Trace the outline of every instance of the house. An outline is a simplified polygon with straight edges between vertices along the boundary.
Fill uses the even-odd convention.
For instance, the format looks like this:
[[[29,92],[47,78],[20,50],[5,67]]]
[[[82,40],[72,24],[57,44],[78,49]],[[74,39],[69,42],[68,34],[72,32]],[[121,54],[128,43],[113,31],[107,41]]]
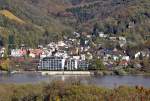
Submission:
[[[146,58],[150,57],[150,54],[148,50],[142,50],[144,51],[140,51],[136,53],[135,54],[134,56],[136,60],[136,58],[144,57],[148,57]]]
[[[125,41],[126,43],[126,38],[121,36],[119,37],[119,41]]]
[[[34,58],[36,57],[40,57],[40,56],[43,52],[43,50],[41,49],[29,49],[29,53],[31,53],[28,55]]]
[[[134,56],[135,58],[135,59],[140,57],[141,54],[142,56],[145,55],[141,53],[143,52],[137,52],[137,54],[136,52]]]
[[[72,56],[73,58],[79,60],[80,58],[80,56],[76,55],[78,56]]]
[[[119,60],[119,56],[114,55],[113,54],[112,59],[115,61]]]
[[[81,33],[83,36],[87,36],[89,34],[87,32],[83,32]]]
[[[122,60],[121,62],[120,60],[119,66],[126,67],[128,66],[128,61],[124,60]]]
[[[111,59],[111,55],[109,54],[105,54],[107,55],[103,56],[103,61],[109,61],[107,60]]]
[[[89,38],[93,37],[90,35],[85,36],[88,38]]]
[[[127,41],[125,37],[119,37],[119,41],[120,47],[122,47],[126,45]]]
[[[67,45],[63,42],[65,41],[60,41],[57,43],[58,47],[63,47]]]
[[[128,56],[122,56],[122,60],[129,61],[130,61],[130,57]]]
[[[107,38],[108,36],[109,35],[102,33],[104,32],[99,32],[99,37],[102,38]]]
[[[117,37],[109,37],[110,40],[115,41],[117,40]]]
[[[135,22],[129,22],[128,27],[129,28],[133,28],[135,24]]]
[[[38,48],[42,49],[43,47],[43,45],[38,45]]]
[[[21,57],[27,54],[27,50],[23,49],[12,49],[11,52],[11,56],[14,57]]]
[[[48,56],[44,53],[43,52],[40,56],[40,59],[47,57]],[[50,56],[51,56],[51,55],[50,54]]]
[[[77,48],[74,47],[71,47],[70,49],[69,47],[69,51],[70,55],[78,55],[79,53],[79,48],[75,47]]]
[[[80,37],[80,34],[76,32],[74,32],[73,35],[75,35],[77,38]]]
[[[37,57],[36,56],[35,54],[31,53],[28,55],[33,58]]]
[[[84,47],[80,47],[80,51],[83,52],[84,51]]]
[[[55,57],[59,57],[68,58],[68,55],[66,51],[59,51],[54,54]]]
[[[85,54],[81,54],[80,58],[81,56],[81,60],[85,60],[86,58]]]
[[[150,35],[144,35],[144,39],[146,40],[150,40]]]
[[[5,49],[3,46],[0,50],[0,57],[4,57]]]

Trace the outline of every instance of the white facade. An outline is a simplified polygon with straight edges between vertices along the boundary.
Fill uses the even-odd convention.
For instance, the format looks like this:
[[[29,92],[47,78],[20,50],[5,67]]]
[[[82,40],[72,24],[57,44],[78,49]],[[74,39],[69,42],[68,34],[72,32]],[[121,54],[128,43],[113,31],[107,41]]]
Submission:
[[[34,55],[36,54],[31,53],[28,55],[33,58],[37,57]]]
[[[12,49],[11,52],[11,56],[14,57],[19,57],[23,55],[21,54],[20,53],[20,49]]]
[[[64,59],[61,57],[45,57],[47,58],[43,58],[40,62],[40,66],[37,68],[40,70],[64,70],[65,64],[65,59]]]
[[[78,63],[76,59],[70,59],[66,60],[66,69],[69,70],[77,70],[78,68]]]
[[[124,56],[123,55],[122,60],[130,61],[130,57],[128,56]]]
[[[58,44],[59,47],[67,46],[66,45],[64,42],[65,41],[59,41]]]
[[[0,57],[4,57],[5,49],[6,48],[1,48],[0,53]]]
[[[80,56],[73,56],[74,59],[79,60],[80,58]]]
[[[81,60],[85,60],[86,58],[85,54],[81,54]]]
[[[104,32],[99,32],[99,37],[103,38],[107,38],[108,36],[109,35],[102,33]]]
[[[42,59],[41,58],[38,68],[40,70],[47,70],[51,71],[60,70],[79,70],[77,69],[82,70],[87,70],[89,65],[88,62],[87,62],[84,60],[79,60],[72,58],[65,59],[62,57],[46,57]]]

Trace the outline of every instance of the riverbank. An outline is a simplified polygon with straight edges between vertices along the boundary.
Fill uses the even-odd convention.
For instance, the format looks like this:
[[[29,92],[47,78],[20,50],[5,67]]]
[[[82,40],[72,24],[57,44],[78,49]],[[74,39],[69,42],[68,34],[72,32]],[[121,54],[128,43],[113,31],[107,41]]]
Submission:
[[[9,71],[0,71],[0,74],[17,74],[32,73],[36,73],[40,74],[44,76],[45,75],[85,75],[100,76],[107,76],[111,75],[116,76],[114,75],[122,76],[126,76],[128,75],[139,76],[137,75],[142,76],[150,76],[150,72],[136,71],[126,71],[122,69],[123,70],[110,70],[112,71],[108,70],[103,70],[87,71],[27,71],[21,70],[15,71],[17,70]]]
[[[37,71],[43,75],[94,75],[94,71]]]

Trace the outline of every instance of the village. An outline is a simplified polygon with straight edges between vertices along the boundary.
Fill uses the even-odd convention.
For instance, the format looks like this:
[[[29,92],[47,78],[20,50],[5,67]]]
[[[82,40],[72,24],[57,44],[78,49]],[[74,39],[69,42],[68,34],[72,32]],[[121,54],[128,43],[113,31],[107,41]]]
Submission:
[[[71,37],[64,37],[64,40],[62,40],[55,42],[51,42],[45,46],[41,45],[40,45],[35,49],[29,47],[25,47],[27,46],[23,44],[17,49],[11,49],[9,56],[11,61],[11,68],[12,70],[15,66],[15,69],[22,69],[28,71],[32,70],[33,71],[63,71],[61,70],[68,71],[78,71],[97,70],[103,70],[104,68],[108,70],[114,70],[117,68],[136,68],[140,69],[143,67],[142,60],[143,59],[149,59],[150,55],[150,50],[145,48],[146,49],[134,51],[129,49],[127,49],[127,40],[125,37],[121,36],[111,36],[102,32],[98,32],[98,35],[88,34],[85,32],[81,33],[73,32],[73,36]],[[0,51],[0,55],[2,59],[5,55],[5,49],[3,46]],[[100,41],[96,42],[98,41],[96,40],[102,40]]]

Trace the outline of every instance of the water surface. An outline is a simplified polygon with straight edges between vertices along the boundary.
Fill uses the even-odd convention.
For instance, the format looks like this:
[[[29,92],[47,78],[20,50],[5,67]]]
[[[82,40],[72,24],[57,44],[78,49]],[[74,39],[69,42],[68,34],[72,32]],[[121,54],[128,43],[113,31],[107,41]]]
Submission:
[[[82,83],[82,84],[89,85],[93,85],[98,86],[107,87],[111,88],[121,86],[119,85],[134,86],[138,85],[143,86],[149,88],[150,88],[150,76],[96,76],[98,77],[92,76],[88,76],[72,75],[59,75],[47,76],[43,76],[37,73],[24,73],[22,74],[18,74],[4,75],[0,75],[0,83],[3,84],[3,83],[6,84],[10,83],[21,84],[32,83],[30,84],[43,83],[41,82],[51,83],[52,81],[59,80],[63,80],[67,82],[70,81],[68,82],[74,81],[78,81]]]

